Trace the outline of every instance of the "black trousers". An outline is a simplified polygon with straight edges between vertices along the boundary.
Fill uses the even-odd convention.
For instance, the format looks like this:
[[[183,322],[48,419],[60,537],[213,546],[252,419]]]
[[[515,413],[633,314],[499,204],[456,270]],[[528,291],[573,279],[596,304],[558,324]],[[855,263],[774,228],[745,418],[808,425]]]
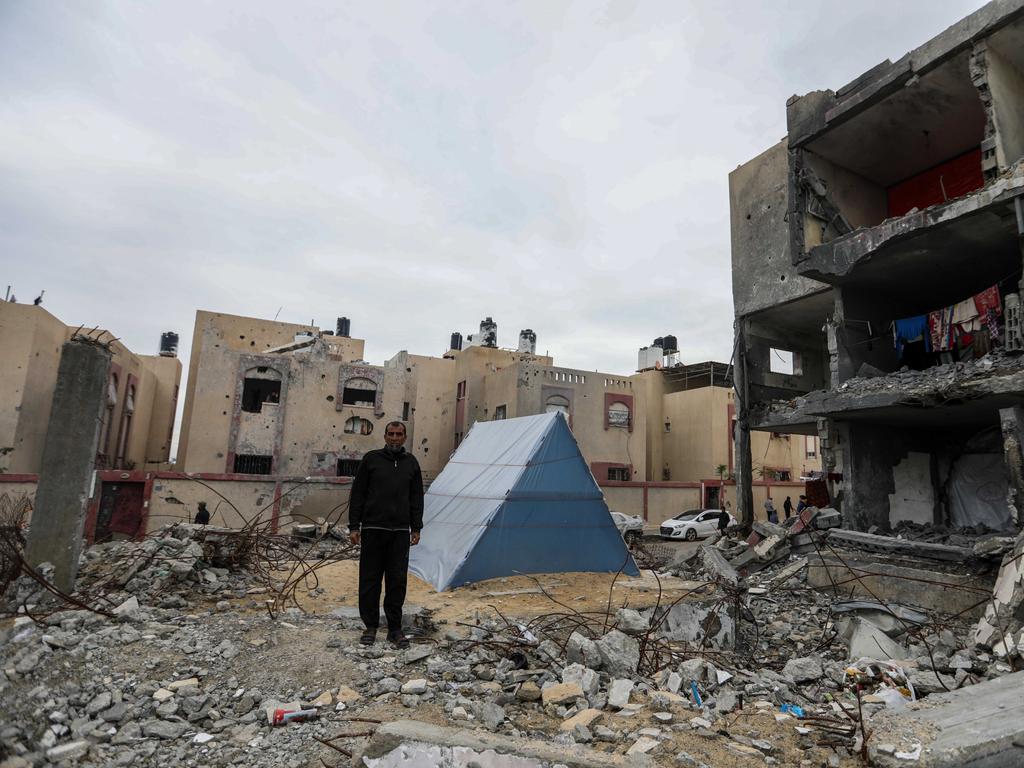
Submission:
[[[379,622],[381,587],[384,580],[385,592],[383,605],[389,632],[400,630],[402,626],[402,607],[406,598],[408,565],[410,546],[410,532],[406,530],[392,531],[372,529],[362,529],[361,534],[361,544],[359,574],[359,608],[361,619],[366,627],[377,629]]]

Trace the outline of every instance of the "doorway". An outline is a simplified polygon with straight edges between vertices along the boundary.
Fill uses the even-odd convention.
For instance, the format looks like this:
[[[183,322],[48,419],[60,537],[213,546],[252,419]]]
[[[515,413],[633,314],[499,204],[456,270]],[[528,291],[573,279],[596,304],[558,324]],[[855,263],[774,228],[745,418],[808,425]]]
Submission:
[[[92,539],[94,544],[114,540],[135,539],[143,532],[143,522],[144,482],[103,482]]]

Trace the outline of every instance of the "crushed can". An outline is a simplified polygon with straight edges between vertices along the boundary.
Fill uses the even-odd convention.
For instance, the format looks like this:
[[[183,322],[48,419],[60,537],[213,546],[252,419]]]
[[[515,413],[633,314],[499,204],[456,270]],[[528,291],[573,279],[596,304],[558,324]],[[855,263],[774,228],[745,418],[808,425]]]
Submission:
[[[291,722],[304,722],[316,718],[318,714],[318,709],[313,709],[287,710],[278,708],[273,712],[272,726],[286,725]]]

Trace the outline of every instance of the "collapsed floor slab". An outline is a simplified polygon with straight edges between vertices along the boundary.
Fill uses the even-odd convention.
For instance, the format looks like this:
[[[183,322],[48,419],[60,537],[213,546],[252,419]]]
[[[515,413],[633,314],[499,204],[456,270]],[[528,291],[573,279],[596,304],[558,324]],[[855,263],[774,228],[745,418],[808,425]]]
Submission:
[[[449,728],[411,720],[400,720],[382,725],[373,735],[363,752],[354,759],[353,765],[363,768],[367,765],[362,758],[373,760],[383,758],[406,745],[419,745],[429,751],[429,745],[459,750],[460,759],[466,758],[466,752],[474,753],[477,764],[494,768],[498,766],[515,766],[560,764],[572,768],[624,768],[628,766],[635,768],[636,762],[623,756],[604,753],[577,746],[567,746],[534,740],[517,739],[483,732]],[[500,762],[495,758],[502,755],[519,757],[521,762]],[[404,763],[371,763],[373,765],[388,766]],[[405,765],[417,765],[411,761]],[[468,759],[465,765],[473,764]]]
[[[909,765],[908,759],[898,755],[920,753],[920,759],[913,764],[919,768],[1014,768],[1024,763],[1024,672],[1019,672],[962,689],[931,696],[921,702],[909,706],[904,713],[895,715],[889,710],[884,711],[868,744],[872,764],[884,768]]]
[[[930,612],[971,617],[981,616],[991,596],[992,581],[984,577],[946,573],[922,568],[901,566],[886,562],[881,558],[870,558],[861,553],[843,552],[839,554],[812,554],[808,556],[807,584],[818,589],[834,589],[841,595],[873,598],[884,603],[899,603],[913,606]]]

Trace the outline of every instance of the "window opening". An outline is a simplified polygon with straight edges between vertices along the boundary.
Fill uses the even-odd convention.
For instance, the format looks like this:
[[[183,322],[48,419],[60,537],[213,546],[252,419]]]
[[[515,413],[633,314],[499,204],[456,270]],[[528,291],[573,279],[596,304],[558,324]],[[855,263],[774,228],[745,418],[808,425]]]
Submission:
[[[620,481],[624,482],[630,480],[629,469],[625,467],[610,467],[608,470],[608,475],[607,479],[610,481]]]
[[[339,459],[337,463],[337,476],[342,477],[354,477],[358,470],[361,459]]]
[[[344,427],[344,432],[348,434],[370,435],[373,431],[373,423],[365,418],[357,417],[352,417],[346,420]]]
[[[630,409],[625,403],[619,402],[615,402],[609,405],[608,414],[608,422],[610,427],[628,427],[630,424]]]
[[[569,402],[566,397],[558,395],[553,395],[548,397],[546,402],[545,411],[549,413],[554,412],[559,412],[564,413],[567,417],[569,414]]]
[[[278,404],[280,398],[281,382],[267,379],[245,378],[243,386],[241,409],[246,412],[257,413],[261,412],[264,403]]]
[[[801,375],[799,356],[796,352],[771,347],[769,351],[769,368],[770,372],[786,375]]]
[[[343,394],[342,401],[344,405],[349,405],[357,407],[374,407],[376,398],[377,387],[375,383],[368,379],[358,377],[347,380],[343,389]]]
[[[260,455],[240,454],[235,456],[234,463],[234,473],[246,474],[267,475],[271,474],[272,462],[273,457],[269,455]]]
[[[493,418],[495,420],[502,420],[506,419],[507,407],[505,403],[496,407]]]
[[[410,413],[410,402],[403,402],[402,417],[402,421],[408,421]]]

